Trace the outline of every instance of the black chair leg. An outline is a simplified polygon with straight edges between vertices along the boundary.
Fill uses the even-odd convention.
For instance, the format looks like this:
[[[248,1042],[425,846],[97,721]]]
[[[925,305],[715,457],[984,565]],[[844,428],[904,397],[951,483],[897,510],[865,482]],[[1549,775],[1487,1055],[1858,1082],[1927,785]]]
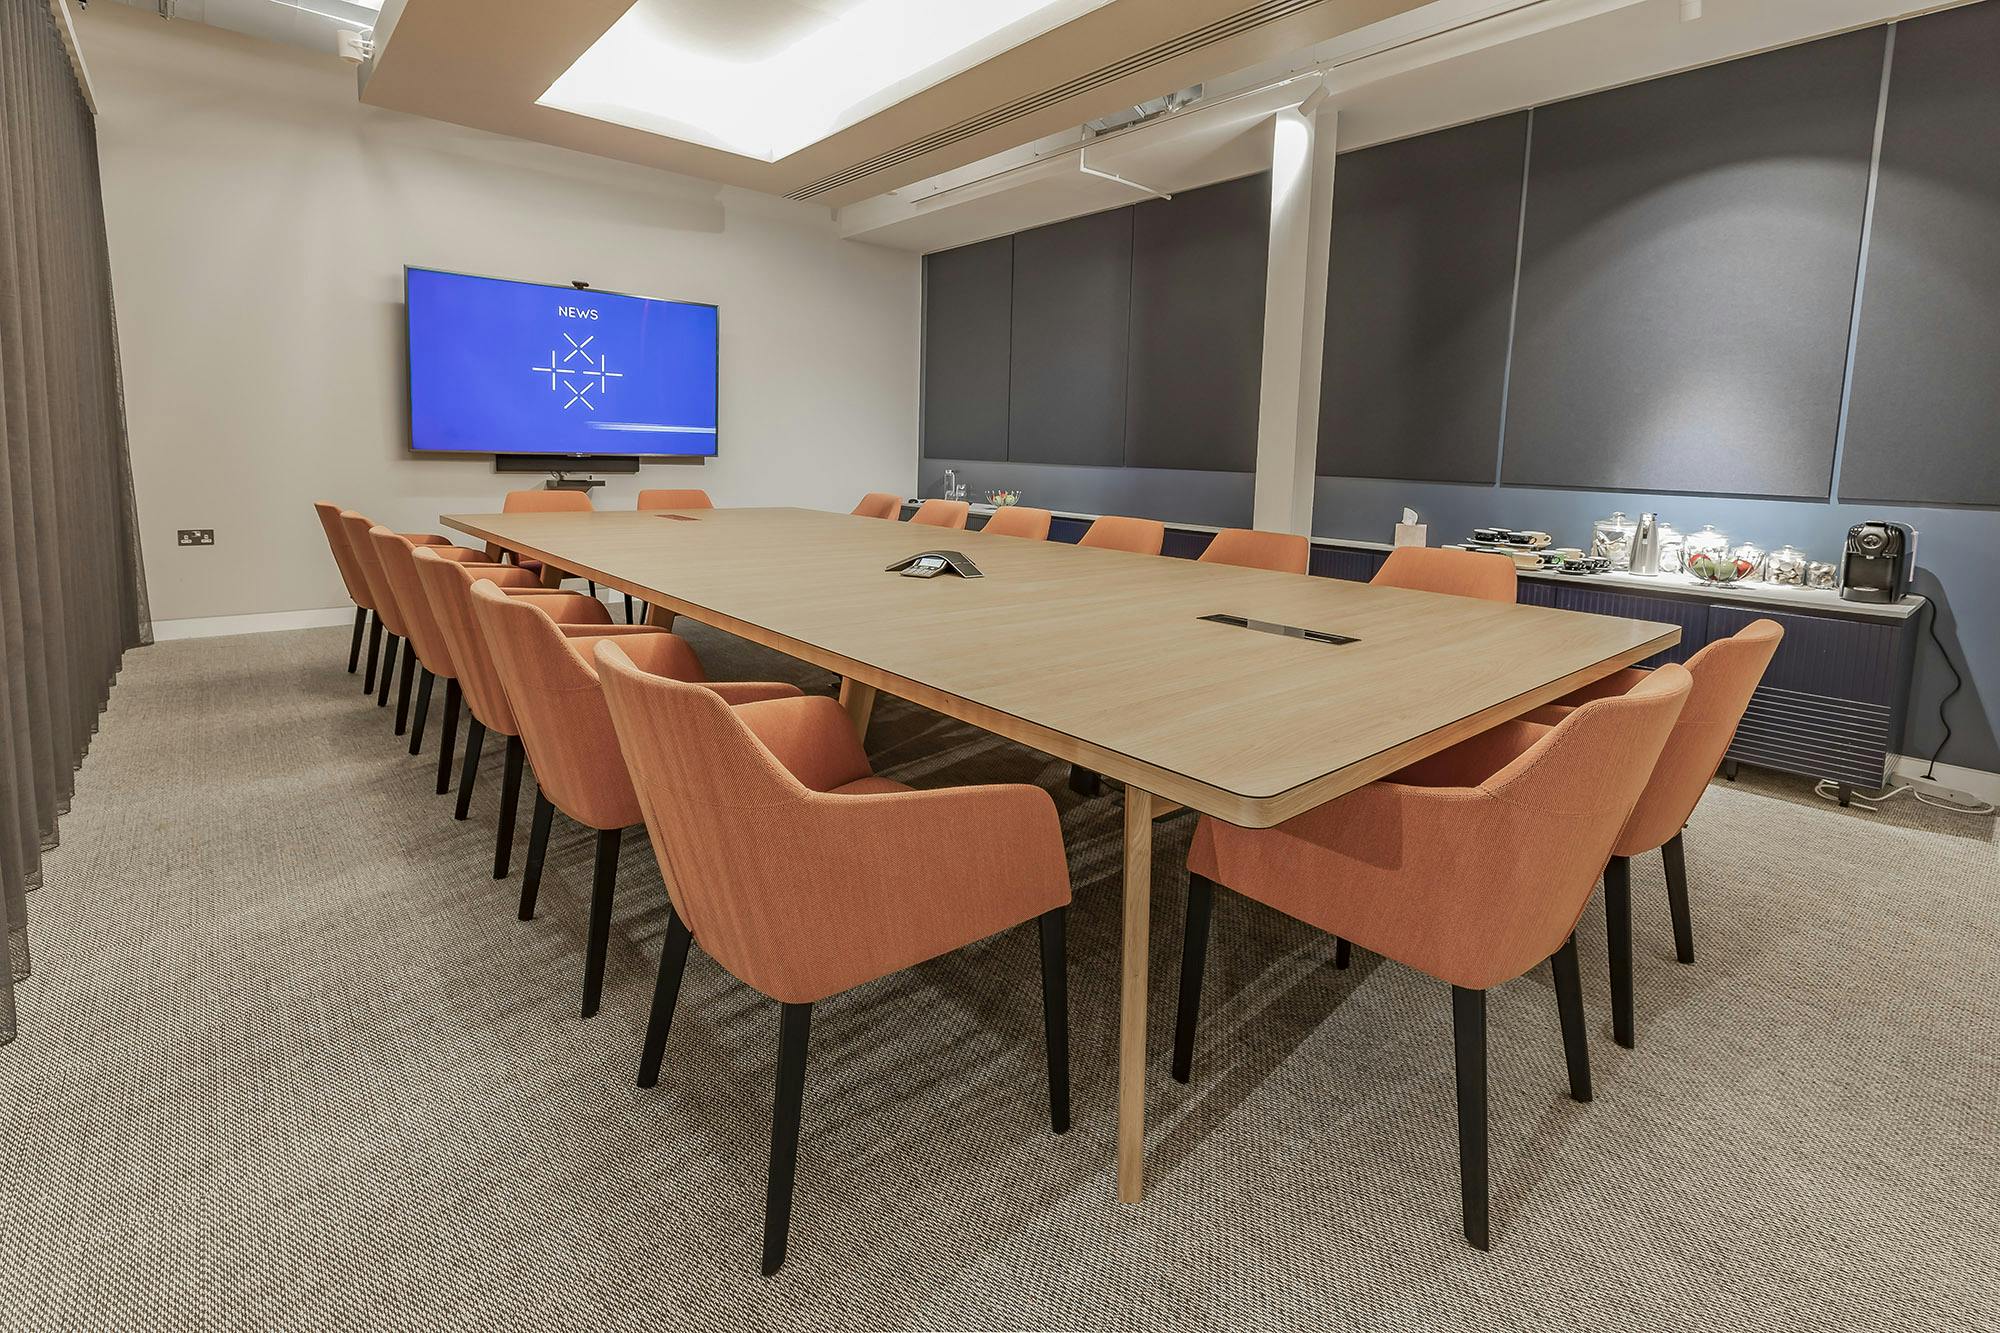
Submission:
[[[785,1261],[794,1188],[812,1005],[787,1003],[783,1007],[774,1107],[761,1272],[767,1277],[775,1274]]]
[[[395,634],[386,634],[380,676],[376,697],[377,707],[387,707],[393,675],[395,671],[400,640]]]
[[[419,664],[415,649],[406,644],[401,667],[395,718],[394,735],[399,736],[406,734],[414,677]]]
[[[370,612],[370,624],[367,649],[367,659],[363,693],[364,697],[374,694],[378,662],[383,634],[383,629],[378,613]]]
[[[1213,901],[1213,883],[1203,876],[1190,872],[1189,876],[1172,1072],[1173,1078],[1184,1084],[1190,1081],[1194,1041],[1197,1025]]]
[[[467,818],[486,728],[475,715],[470,722],[467,731],[466,750],[460,774],[460,786],[453,819],[462,821]]]
[[[1694,960],[1690,908],[1684,852],[1683,835],[1677,834],[1661,847],[1675,942],[1676,959],[1683,964],[1691,964]]]
[[[525,921],[533,919],[554,808],[551,802],[538,790],[536,795],[531,824],[531,834],[517,919]]]
[[[1068,783],[1069,789],[1078,796],[1086,798],[1095,798],[1102,793],[1102,777],[1094,771],[1072,764],[1070,768]]]
[[[673,906],[669,902],[669,919],[637,1080],[637,1087],[650,1088],[656,1086],[676,1002],[692,937]]]
[[[1066,907],[1059,907],[1038,917],[1040,941],[1043,999],[1051,1129],[1056,1134],[1066,1133],[1070,1127],[1070,1098],[1066,942]]]
[[[506,742],[502,792],[497,831],[493,878],[505,879],[510,871],[520,788],[525,755],[523,743],[519,737],[509,737]]]
[[[435,682],[434,673],[427,669],[421,669],[418,685],[413,723],[410,733],[409,753],[414,756],[420,754],[422,741],[426,725],[431,697]]]
[[[1336,969],[1345,970],[1350,966],[1351,958],[1351,943],[1343,937],[1336,937],[1335,960]]]
[[[1608,954],[1614,1037],[1619,1045],[1631,1049],[1635,1043],[1630,877],[1629,858],[1613,857],[1604,872]]]
[[[1488,1139],[1485,992],[1453,987],[1452,996],[1463,1228],[1466,1239],[1475,1249],[1488,1250]]]
[[[598,831],[596,843],[591,911],[589,919],[582,1002],[582,1017],[588,1018],[598,1013],[606,962],[622,829]]]
[[[355,610],[355,618],[347,667],[348,674],[354,674],[358,671],[360,655],[368,614],[364,608],[357,606]]]
[[[598,596],[598,590],[594,580],[586,580],[588,587],[590,596],[595,600]]]
[[[630,625],[635,623],[634,603],[630,593],[624,595],[625,624]]]
[[[1551,957],[1565,1056],[1572,1099],[1580,1103],[1589,1103],[1592,1099],[1587,1035],[1575,938],[1572,934],[1557,953]]]
[[[456,679],[447,681],[441,730],[436,788],[436,794],[446,794],[450,788],[450,772],[455,750],[462,697],[461,687]]]

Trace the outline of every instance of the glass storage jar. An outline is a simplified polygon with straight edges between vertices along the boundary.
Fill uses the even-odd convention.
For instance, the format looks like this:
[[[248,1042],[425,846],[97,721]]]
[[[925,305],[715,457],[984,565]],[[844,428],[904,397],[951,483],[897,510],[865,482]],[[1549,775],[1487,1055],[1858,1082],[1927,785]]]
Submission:
[[[1671,525],[1663,523],[1658,526],[1659,542],[1659,569],[1662,574],[1678,574],[1684,571],[1683,535]]]
[[[1807,569],[1807,584],[1810,588],[1825,590],[1835,590],[1838,586],[1838,569],[1833,563],[1813,561],[1809,563]]]
[[[1754,543],[1746,542],[1736,546],[1731,554],[1737,562],[1739,581],[1763,581],[1766,577],[1766,551]]]
[[[1730,545],[1729,537],[1708,523],[1699,531],[1686,537],[1682,544],[1684,571],[1705,583],[1733,583],[1737,576],[1735,564],[1729,553]]]
[[[1766,561],[1765,578],[1771,583],[1782,586],[1805,587],[1808,560],[1805,554],[1787,543],[1769,554]]]
[[[1608,519],[1600,519],[1593,525],[1590,555],[1608,560],[1613,570],[1629,569],[1631,545],[1637,525],[1621,511],[1615,511]]]

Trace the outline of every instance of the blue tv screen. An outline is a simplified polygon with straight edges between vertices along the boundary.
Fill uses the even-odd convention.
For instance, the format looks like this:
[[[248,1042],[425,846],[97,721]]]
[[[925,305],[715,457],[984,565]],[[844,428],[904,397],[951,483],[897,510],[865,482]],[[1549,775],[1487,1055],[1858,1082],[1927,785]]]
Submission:
[[[412,267],[405,270],[412,442],[416,451],[585,456],[714,456],[717,451],[718,367],[718,310],[709,305],[470,276]]]

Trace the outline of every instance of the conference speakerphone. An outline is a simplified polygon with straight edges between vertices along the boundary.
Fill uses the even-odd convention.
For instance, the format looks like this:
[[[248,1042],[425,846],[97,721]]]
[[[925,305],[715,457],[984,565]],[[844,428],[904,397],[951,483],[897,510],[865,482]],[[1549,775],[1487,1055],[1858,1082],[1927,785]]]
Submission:
[[[1252,619],[1227,613],[1216,613],[1198,617],[1199,620],[1253,630],[1275,635],[1335,645],[1350,644],[1358,641],[1355,637],[1341,635],[1330,632]]]
[[[948,572],[966,578],[984,577],[982,573],[968,557],[957,551],[925,551],[885,566],[885,572],[899,572],[909,577],[927,578]]]

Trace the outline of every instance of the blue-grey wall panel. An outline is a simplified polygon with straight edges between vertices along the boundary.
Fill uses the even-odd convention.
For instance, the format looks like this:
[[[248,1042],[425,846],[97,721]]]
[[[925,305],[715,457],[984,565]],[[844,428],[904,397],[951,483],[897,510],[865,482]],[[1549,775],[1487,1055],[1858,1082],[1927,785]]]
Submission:
[[[1189,523],[1220,527],[1250,527],[1253,508],[1254,474],[1145,468],[1066,466],[928,459],[919,464],[919,495],[941,495],[944,469],[954,467],[958,480],[967,486],[967,499],[982,500],[990,489],[1019,489],[1025,505],[1093,514],[1117,514],[1150,517],[1171,523]]]
[[[1127,208],[1071,220],[1015,235],[1014,244],[1008,459],[1020,462],[1117,466],[1123,464],[1133,210]]]
[[[1324,474],[1490,483],[1496,473],[1529,115],[1518,113],[1343,155],[1337,161],[1319,421],[1318,470]]]
[[[1903,22],[1897,28],[1840,483],[1842,499],[2000,505],[2000,4],[1988,2]]]
[[[1502,470],[1504,480],[1524,485],[1820,497],[1828,496],[1885,40],[1879,27],[1556,104],[1534,112],[1520,286]]]
[[[1125,460],[1126,466],[1255,472],[1268,245],[1270,176],[1264,173],[1133,207],[1131,312]]]
[[[1004,237],[924,257],[922,444],[926,456],[1002,460],[1007,457],[1013,238]]]

